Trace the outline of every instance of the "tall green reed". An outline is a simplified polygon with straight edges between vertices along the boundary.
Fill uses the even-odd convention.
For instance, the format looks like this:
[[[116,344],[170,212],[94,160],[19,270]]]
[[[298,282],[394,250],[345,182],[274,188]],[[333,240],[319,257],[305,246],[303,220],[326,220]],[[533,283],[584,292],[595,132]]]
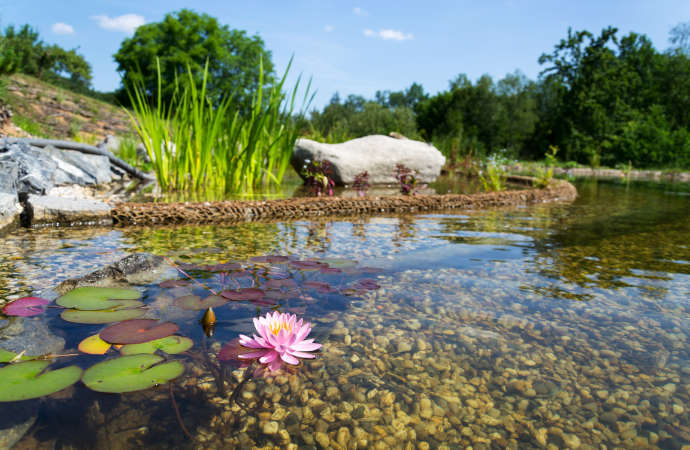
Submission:
[[[128,90],[133,109],[129,116],[152,161],[161,191],[207,191],[231,193],[251,193],[257,188],[280,184],[288,166],[298,132],[297,123],[314,97],[309,95],[311,82],[307,85],[300,111],[293,117],[301,76],[297,80],[294,87],[287,95],[283,90],[292,59],[279,82],[264,89],[264,69],[261,61],[259,73],[259,87],[253,97],[250,110],[243,113],[232,101],[231,94],[215,105],[207,94],[208,62],[204,68],[201,88],[197,87],[190,69],[188,67],[186,80],[177,80],[172,100],[166,104],[162,102],[160,68],[158,64],[158,84],[154,106],[150,105],[143,84],[136,84]]]

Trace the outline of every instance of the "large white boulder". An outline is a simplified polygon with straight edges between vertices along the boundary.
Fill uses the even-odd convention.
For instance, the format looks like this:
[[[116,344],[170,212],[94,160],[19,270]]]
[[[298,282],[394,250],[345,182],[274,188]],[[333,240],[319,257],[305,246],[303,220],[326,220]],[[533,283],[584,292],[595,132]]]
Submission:
[[[291,162],[296,171],[300,174],[307,161],[327,160],[332,164],[334,181],[338,185],[352,184],[356,175],[366,171],[372,184],[395,183],[396,164],[401,164],[416,172],[418,181],[426,183],[432,182],[439,176],[441,169],[445,162],[445,157],[432,145],[419,141],[395,138],[382,135],[371,135],[338,144],[325,144],[307,139],[298,139],[295,145]]]

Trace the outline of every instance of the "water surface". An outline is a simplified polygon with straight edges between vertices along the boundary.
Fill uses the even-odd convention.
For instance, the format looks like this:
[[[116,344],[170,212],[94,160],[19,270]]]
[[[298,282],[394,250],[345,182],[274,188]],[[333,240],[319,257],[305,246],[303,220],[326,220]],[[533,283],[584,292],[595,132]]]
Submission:
[[[165,291],[156,283],[140,286],[146,300],[196,342],[191,356],[185,357],[186,373],[172,384],[182,421],[194,440],[187,438],[175,415],[167,386],[131,394],[98,394],[78,385],[32,404],[39,417],[15,448],[57,447],[90,448],[220,448],[295,444],[301,447],[384,448],[462,448],[538,448],[549,445],[577,448],[679,448],[690,443],[690,356],[687,349],[690,326],[690,190],[686,185],[589,181],[578,182],[579,199],[573,203],[457,213],[248,224],[157,228],[24,231],[5,237],[0,263],[0,296],[10,299],[25,295],[47,295],[60,280],[82,275],[135,251],[155,252],[179,263],[206,264],[236,262],[253,267],[252,256],[285,254],[297,259],[356,261],[356,267],[381,269],[324,274],[292,269],[285,264],[269,263],[275,273],[282,271],[299,283],[318,279],[342,288],[364,277],[376,279],[379,289],[348,295],[307,292],[277,305],[234,304],[218,308],[219,324],[213,337],[206,339],[197,323],[198,316],[159,306],[181,292]],[[226,365],[223,393],[218,392],[216,355],[221,347],[241,333],[251,332],[251,317],[274,308],[297,312],[314,325],[313,335],[324,345],[318,357],[276,377],[244,379],[244,370]],[[50,330],[64,339],[67,352],[83,338],[73,328],[49,319]],[[210,273],[207,283],[221,282]]]

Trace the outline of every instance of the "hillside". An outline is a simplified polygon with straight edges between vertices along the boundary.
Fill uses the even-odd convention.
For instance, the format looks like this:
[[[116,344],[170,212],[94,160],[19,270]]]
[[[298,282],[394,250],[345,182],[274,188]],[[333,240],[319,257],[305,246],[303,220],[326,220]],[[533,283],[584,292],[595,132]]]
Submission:
[[[12,121],[16,127],[6,126],[0,132],[11,136],[28,136],[71,140],[94,144],[100,142],[108,134],[123,136],[133,134],[127,115],[121,108],[41,81],[33,77],[21,74],[16,74],[6,78],[5,88],[0,90],[0,102],[9,106],[13,114]]]

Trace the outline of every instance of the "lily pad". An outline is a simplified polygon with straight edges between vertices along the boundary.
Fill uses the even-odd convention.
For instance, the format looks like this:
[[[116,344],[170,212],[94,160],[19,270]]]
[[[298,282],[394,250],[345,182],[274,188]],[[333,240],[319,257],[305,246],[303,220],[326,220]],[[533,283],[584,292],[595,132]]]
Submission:
[[[250,350],[245,347],[241,346],[239,342],[239,338],[235,338],[224,345],[221,349],[218,355],[218,360],[224,363],[233,363],[238,365],[243,362],[238,356],[249,352]]]
[[[214,295],[209,296],[203,299],[201,297],[194,295],[189,295],[180,297],[175,300],[174,305],[186,310],[203,310],[212,307],[218,307],[228,302],[227,299],[220,296]]]
[[[227,299],[235,301],[250,300],[258,300],[264,296],[264,291],[260,289],[256,288],[244,288],[237,290],[228,290],[221,292],[221,296]]]
[[[49,300],[37,297],[24,297],[13,301],[3,307],[2,311],[5,315],[12,316],[17,316],[28,317],[42,314],[45,310],[45,305],[50,304]]]
[[[64,307],[77,309],[85,311],[106,310],[111,310],[117,308],[131,308],[140,306],[143,304],[136,300],[141,297],[141,292],[132,289],[112,288],[90,287],[79,287],[67,293],[56,300],[56,304]]]
[[[67,309],[61,313],[61,318],[69,322],[87,324],[102,324],[122,321],[139,318],[146,313],[146,310],[141,308],[134,308],[132,309],[118,309],[87,311],[72,309]]]
[[[256,256],[249,259],[253,262],[264,263],[280,263],[287,262],[289,258],[283,255],[265,255],[263,256]]]
[[[96,334],[86,338],[79,343],[78,348],[83,353],[98,355],[102,355],[106,353],[110,348],[111,344],[102,340],[98,334]]]
[[[289,279],[270,279],[265,282],[264,287],[271,289],[279,289],[284,288],[289,289],[297,287],[297,283],[293,280],[288,278]]]
[[[307,288],[313,289],[320,293],[329,293],[337,291],[327,282],[316,281],[307,281],[302,285]]]
[[[143,390],[169,381],[181,375],[184,371],[184,365],[179,361],[171,361],[159,364],[164,358],[158,355],[146,354],[136,354],[138,355],[123,356],[98,363],[86,370],[82,376],[82,380],[86,386],[95,391],[111,393],[121,393]]]
[[[83,372],[78,366],[70,366],[41,374],[51,361],[28,361],[9,365],[0,369],[0,402],[7,402],[18,401],[36,398],[52,394],[68,387],[77,382]]]
[[[357,261],[341,258],[323,258],[319,260],[329,266],[335,268],[341,268],[339,269],[350,267],[354,267],[357,263]]]
[[[19,354],[0,348],[0,363],[8,363],[15,360]],[[38,358],[35,356],[31,356],[23,355],[17,359],[21,361],[25,361],[34,359]]]
[[[104,341],[116,344],[138,344],[169,336],[175,333],[179,328],[177,324],[170,322],[166,322],[162,323],[157,320],[151,319],[135,319],[133,320],[128,320],[109,326],[100,332],[100,336]]]
[[[120,352],[124,355],[147,354],[153,354],[156,350],[160,350],[168,354],[177,354],[187,350],[193,346],[193,341],[187,337],[177,336],[169,336],[167,337],[139,344],[129,344],[122,347]]]

